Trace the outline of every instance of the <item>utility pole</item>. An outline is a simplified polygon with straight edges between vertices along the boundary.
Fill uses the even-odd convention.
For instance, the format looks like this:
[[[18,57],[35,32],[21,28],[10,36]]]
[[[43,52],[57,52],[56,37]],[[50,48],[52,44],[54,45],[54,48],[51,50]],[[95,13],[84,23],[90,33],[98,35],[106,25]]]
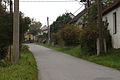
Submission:
[[[105,47],[106,43],[105,45],[103,34],[104,35],[103,27],[102,16],[102,0],[95,0],[97,1],[96,4],[97,2],[98,12],[98,17],[97,24],[99,32],[98,31],[99,35],[99,38],[97,40],[97,55],[101,55],[100,54],[105,52]],[[88,8],[90,5],[90,0],[82,0],[79,2],[87,2]]]
[[[13,48],[12,61],[13,64],[17,64],[19,61],[19,0],[14,0],[14,8],[13,21]]]
[[[97,55],[101,55],[100,54],[105,52],[104,41],[103,33],[104,35],[103,31],[104,33],[103,28],[102,15],[102,4],[101,0],[97,0],[98,14],[98,28],[99,32],[98,45],[99,51]]]
[[[49,21],[49,17],[47,17],[47,21],[48,31],[48,44],[50,44],[50,30]]]

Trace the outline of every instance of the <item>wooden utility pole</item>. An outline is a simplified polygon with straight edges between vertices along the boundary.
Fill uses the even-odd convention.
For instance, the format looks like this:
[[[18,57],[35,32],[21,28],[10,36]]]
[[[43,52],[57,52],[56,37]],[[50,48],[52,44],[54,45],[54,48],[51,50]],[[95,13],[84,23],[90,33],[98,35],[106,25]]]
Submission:
[[[99,32],[98,45],[99,51],[97,55],[101,55],[100,54],[105,52],[104,44],[104,40],[103,33],[104,35],[103,31],[104,33],[103,28],[102,15],[102,4],[101,0],[97,0],[98,14],[98,28]]]
[[[47,21],[48,31],[48,44],[50,44],[50,30],[49,21],[49,17],[47,17]]]
[[[14,0],[14,12],[13,16],[14,14],[13,19],[13,48],[12,61],[13,64],[17,64],[19,61],[19,0]]]

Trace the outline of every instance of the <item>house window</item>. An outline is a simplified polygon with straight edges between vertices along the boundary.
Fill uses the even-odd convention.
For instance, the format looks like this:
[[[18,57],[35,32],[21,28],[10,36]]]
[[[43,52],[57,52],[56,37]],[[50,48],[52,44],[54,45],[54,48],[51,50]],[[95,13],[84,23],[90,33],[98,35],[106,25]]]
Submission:
[[[116,34],[117,32],[117,13],[115,11],[113,14],[113,34]]]

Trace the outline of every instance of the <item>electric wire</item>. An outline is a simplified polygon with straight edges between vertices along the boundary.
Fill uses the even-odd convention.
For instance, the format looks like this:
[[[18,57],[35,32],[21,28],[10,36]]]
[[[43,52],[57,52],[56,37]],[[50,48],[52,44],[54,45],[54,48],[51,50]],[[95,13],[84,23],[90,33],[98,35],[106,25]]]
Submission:
[[[81,6],[81,7],[76,10],[73,14],[74,14],[80,10],[84,5]]]
[[[50,0],[43,0],[45,1],[41,0],[33,0],[35,1],[31,0],[20,0],[20,2],[75,2],[77,1],[73,0],[66,0],[62,1],[58,0],[60,1],[55,0],[55,1],[54,0],[48,1]]]

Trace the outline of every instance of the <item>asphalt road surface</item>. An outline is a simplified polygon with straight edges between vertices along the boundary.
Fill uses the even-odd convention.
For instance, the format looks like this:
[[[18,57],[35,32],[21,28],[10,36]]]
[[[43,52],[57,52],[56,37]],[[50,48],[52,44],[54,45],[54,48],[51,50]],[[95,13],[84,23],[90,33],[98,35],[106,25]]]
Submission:
[[[96,63],[93,63],[80,59],[74,57],[57,51],[53,50],[37,45],[33,44],[29,44],[29,49],[33,52],[33,56],[34,55],[37,62],[38,69],[39,71],[39,75],[38,73],[39,80],[120,80],[120,71],[110,68],[95,64]]]

